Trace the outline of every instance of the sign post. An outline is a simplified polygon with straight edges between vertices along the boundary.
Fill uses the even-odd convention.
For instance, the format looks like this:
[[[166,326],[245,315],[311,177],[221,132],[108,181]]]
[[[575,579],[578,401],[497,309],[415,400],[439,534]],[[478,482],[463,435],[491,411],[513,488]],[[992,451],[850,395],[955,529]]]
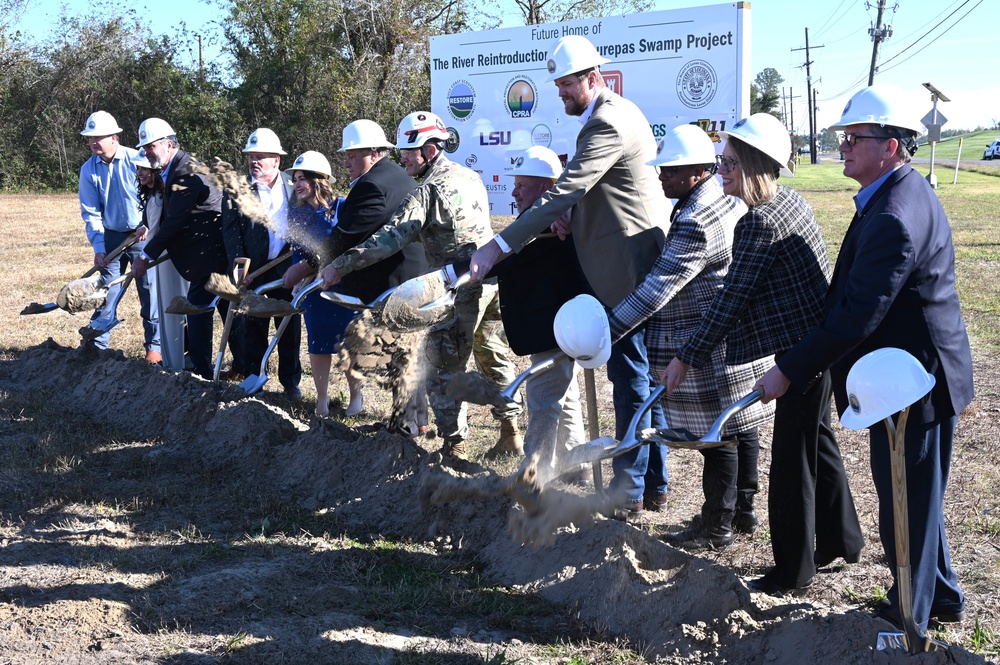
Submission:
[[[935,189],[937,188],[937,177],[934,173],[934,166],[936,142],[940,141],[941,128],[947,121],[944,115],[937,110],[937,103],[939,99],[943,102],[947,102],[951,100],[929,82],[922,85],[931,92],[933,105],[931,111],[927,113],[921,121],[928,130],[928,140],[931,146],[930,166],[928,174],[926,178],[930,185]]]

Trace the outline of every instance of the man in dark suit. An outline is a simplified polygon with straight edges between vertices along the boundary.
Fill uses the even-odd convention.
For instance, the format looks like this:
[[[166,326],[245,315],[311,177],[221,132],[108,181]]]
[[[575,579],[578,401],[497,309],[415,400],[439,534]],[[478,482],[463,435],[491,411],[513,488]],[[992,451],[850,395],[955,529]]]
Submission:
[[[290,250],[287,234],[288,207],[293,195],[293,186],[290,178],[280,170],[281,156],[286,154],[276,134],[268,128],[258,128],[249,136],[243,152],[247,157],[252,189],[257,195],[271,224],[264,224],[243,213],[228,194],[224,194],[221,206],[223,237],[229,266],[238,257],[250,258],[250,268],[260,267]],[[270,322],[268,318],[241,316],[234,321],[231,337],[242,357],[234,358],[232,374],[257,373],[269,341]],[[299,385],[302,374],[300,355],[301,347],[301,315],[295,315],[278,341],[278,377],[286,395],[295,399],[302,397]],[[291,256],[257,277],[250,287],[280,279],[292,264]],[[280,288],[269,292],[266,296],[289,301],[293,298],[290,290]],[[280,317],[274,319],[276,328],[281,321]]]
[[[855,198],[857,212],[845,235],[825,304],[823,322],[777,360],[777,365],[760,380],[767,401],[782,396],[790,384],[805,385],[811,378],[830,367],[839,413],[850,407],[845,378],[856,360],[874,350],[887,347],[901,348],[916,357],[937,382],[930,394],[911,408],[905,434],[906,471],[914,619],[925,631],[929,620],[956,622],[965,619],[965,600],[950,561],[942,507],[950,465],[957,416],[974,398],[971,351],[955,288],[954,253],[949,222],[930,185],[908,164],[920,127],[894,89],[874,85],[855,94],[845,108],[840,123],[830,128],[846,130],[839,148],[844,154],[844,174],[863,186]],[[889,438],[881,422],[870,428],[871,465],[879,500],[880,536],[892,573],[897,574]],[[878,613],[899,625],[898,579]]]
[[[160,169],[165,185],[163,196],[163,211],[159,228],[142,253],[133,263],[132,274],[137,277],[144,275],[150,262],[166,250],[180,275],[191,282],[187,299],[195,306],[209,305],[213,297],[204,287],[212,272],[225,273],[227,269],[220,217],[221,193],[204,174],[197,172],[198,162],[180,148],[176,135],[168,123],[160,118],[148,118],[139,127],[139,147],[143,149],[152,168]],[[207,379],[212,378],[213,317],[210,313],[187,316],[188,340],[188,354],[195,373]],[[218,307],[220,315],[224,317],[227,310],[227,301],[220,299]]]

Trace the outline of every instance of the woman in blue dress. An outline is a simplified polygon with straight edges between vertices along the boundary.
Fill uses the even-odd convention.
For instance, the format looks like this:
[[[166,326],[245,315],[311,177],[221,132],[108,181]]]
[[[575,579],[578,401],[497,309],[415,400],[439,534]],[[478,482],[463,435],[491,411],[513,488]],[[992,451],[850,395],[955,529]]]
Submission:
[[[295,200],[289,203],[288,230],[293,249],[293,264],[284,275],[285,287],[290,289],[307,279],[312,279],[319,269],[329,263],[334,257],[324,255],[328,239],[337,222],[337,211],[344,198],[334,194],[331,185],[331,168],[327,159],[317,151],[307,151],[297,157],[291,169],[294,184]],[[329,402],[328,387],[333,355],[355,313],[321,297],[320,291],[309,294],[303,303],[311,367],[317,394],[316,416],[329,416]],[[347,415],[355,415],[361,411],[362,399],[360,380],[352,377],[349,370],[346,374],[351,398],[347,410]]]

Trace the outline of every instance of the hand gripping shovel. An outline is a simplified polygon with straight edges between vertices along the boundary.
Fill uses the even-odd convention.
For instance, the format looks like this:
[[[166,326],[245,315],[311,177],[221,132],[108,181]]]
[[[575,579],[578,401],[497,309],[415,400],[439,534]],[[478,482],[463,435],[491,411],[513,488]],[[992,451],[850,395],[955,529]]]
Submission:
[[[236,314],[236,307],[235,303],[230,303],[227,312],[221,337],[219,350],[217,355],[213,373],[213,380],[218,382],[221,372],[221,367],[226,347],[231,331],[234,318]],[[243,257],[238,257],[234,260],[233,275],[234,284],[241,284],[249,269],[251,259]]]
[[[761,399],[761,393],[758,389],[750,393],[729,407],[720,415],[706,434],[700,438],[685,429],[648,430],[637,436],[638,423],[644,413],[650,409],[666,390],[666,386],[660,385],[653,391],[634,416],[625,437],[621,442],[617,442],[611,437],[605,437],[577,446],[570,450],[560,463],[562,467],[568,468],[614,457],[646,443],[661,443],[672,447],[698,450],[715,447],[736,445],[736,440],[723,440],[722,431],[732,416],[754,404]]]
[[[259,374],[247,377],[239,386],[248,395],[252,395],[261,390],[268,380],[267,371],[267,363],[279,340],[295,313],[284,316],[262,358]],[[297,314],[300,310],[300,304],[309,294],[323,287],[323,280],[320,276],[303,288],[294,298],[291,303],[291,307],[295,309]]]
[[[24,308],[19,315],[28,315],[45,313],[61,307],[57,302],[43,304],[35,303],[31,303]],[[122,243],[109,254],[106,255],[105,260],[108,263],[137,242],[135,232],[131,232]],[[101,270],[99,266],[94,265],[83,274],[80,279],[73,282],[84,280]],[[74,283],[71,283],[63,288],[64,291]]]
[[[90,322],[87,326],[81,328],[79,332],[85,343],[92,340],[108,332],[121,322],[117,317],[117,308],[120,301],[124,296],[129,284],[133,280],[132,273],[128,272],[110,282],[96,291],[89,297],[97,299],[104,299],[112,286],[120,284],[121,287],[111,305],[107,315]],[[158,259],[148,264],[147,269],[152,268],[170,258],[165,254]]]

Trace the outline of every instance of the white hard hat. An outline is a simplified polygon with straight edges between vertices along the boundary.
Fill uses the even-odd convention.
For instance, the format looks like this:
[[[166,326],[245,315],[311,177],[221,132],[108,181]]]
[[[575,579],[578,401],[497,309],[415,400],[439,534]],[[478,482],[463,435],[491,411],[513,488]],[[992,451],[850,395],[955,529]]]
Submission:
[[[327,178],[331,178],[332,172],[331,167],[326,157],[317,151],[306,151],[298,156],[295,160],[290,170],[293,171],[299,170],[317,173]]]
[[[133,165],[137,167],[141,167],[149,169],[153,169],[153,168],[146,155],[144,150],[140,150],[137,156],[131,160]]]
[[[243,153],[266,153],[282,155],[288,154],[282,148],[279,138],[274,131],[268,128],[257,128],[248,138]]]
[[[904,409],[929,393],[935,384],[935,379],[914,356],[899,348],[882,348],[867,354],[858,360],[851,369],[846,380],[849,407],[841,417],[841,424],[850,429],[864,429]]]
[[[168,123],[162,119],[153,117],[145,120],[141,123],[138,130],[139,142],[136,147],[141,148],[144,146],[166,137],[175,135],[174,131]]]
[[[510,176],[529,176],[558,179],[563,171],[563,166],[557,154],[549,148],[541,146],[532,146],[517,157],[512,170],[504,174]]]
[[[116,121],[112,115],[105,111],[96,111],[87,118],[84,130],[79,133],[83,136],[105,136],[117,134],[123,131],[118,125]]]
[[[372,120],[361,119],[352,122],[343,128],[342,137],[342,146],[339,152],[344,152],[351,149],[366,148],[392,148],[393,144],[387,141],[383,128]]]
[[[435,114],[427,111],[418,111],[410,114],[403,118],[397,130],[397,142],[395,147],[401,149],[409,149],[421,147],[430,139],[439,139],[446,142],[449,138],[449,134],[445,125],[441,118]]]
[[[828,128],[832,130],[845,129],[854,124],[873,124],[895,127],[913,131],[919,134],[923,131],[922,124],[914,112],[913,105],[900,89],[884,84],[877,84],[865,88],[854,94],[846,104],[839,122]]]
[[[552,82],[559,78],[594,68],[611,61],[601,56],[591,42],[582,36],[574,35],[569,35],[561,38],[555,43],[549,53],[547,68],[549,76],[545,81]]]
[[[793,173],[788,169],[787,164],[791,156],[792,148],[789,134],[780,121],[773,115],[766,113],[756,113],[737,122],[731,130],[718,132],[722,139],[736,138],[767,155],[780,166],[780,175],[784,177],[793,177]]]
[[[611,353],[611,340],[609,322],[603,305],[594,297],[586,294],[577,296],[563,304],[557,312],[553,326],[555,337],[561,350],[573,358],[584,368],[591,369],[599,367],[608,361]]]
[[[695,124],[683,124],[669,130],[663,138],[658,142],[656,157],[646,164],[652,166],[714,165],[716,158],[716,152],[712,140],[705,131]]]

